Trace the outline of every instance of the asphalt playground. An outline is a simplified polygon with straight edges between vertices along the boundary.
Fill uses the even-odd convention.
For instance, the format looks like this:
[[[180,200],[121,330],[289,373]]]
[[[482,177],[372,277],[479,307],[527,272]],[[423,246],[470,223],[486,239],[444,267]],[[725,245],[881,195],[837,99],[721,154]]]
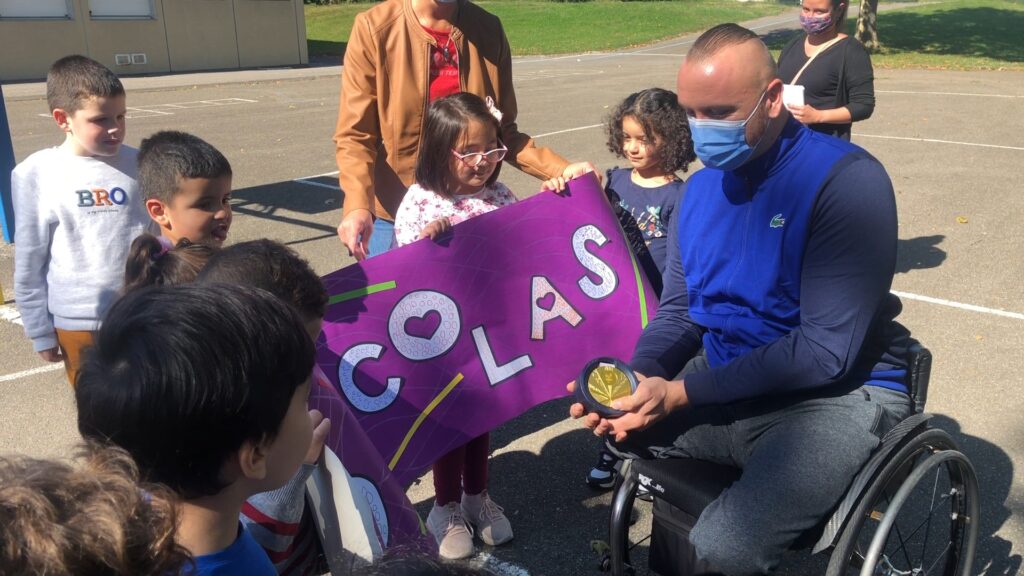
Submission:
[[[876,108],[872,118],[855,126],[853,140],[883,161],[894,182],[900,214],[899,261],[893,288],[905,305],[900,319],[935,354],[927,410],[936,415],[932,422],[951,433],[978,470],[982,497],[981,540],[975,567],[988,576],[1018,574],[1024,550],[1024,377],[1017,363],[1024,357],[1024,140],[1020,128],[1024,110],[1024,73],[875,70]],[[335,234],[341,208],[332,140],[340,86],[338,66],[209,73],[127,79],[129,144],[137,146],[143,137],[163,128],[195,132],[222,150],[234,166],[234,219],[229,242],[269,237],[292,245],[323,275],[352,263]],[[567,417],[567,401],[553,401],[499,428],[492,436],[491,491],[511,519],[517,539],[502,548],[483,550],[477,560],[510,575],[595,575],[598,558],[591,541],[605,539],[609,494],[589,491],[583,481],[595,455],[597,439]],[[642,48],[610,53],[516,59],[514,66],[520,128],[571,160],[591,160],[603,169],[615,165],[600,126],[611,107],[631,92],[654,85],[674,90],[676,72],[693,35]],[[73,396],[58,365],[45,365],[32,351],[12,302],[13,245],[0,245],[0,281],[6,300],[0,312],[0,453],[18,452],[38,456],[65,456],[77,439]],[[41,83],[4,85],[3,89],[18,162],[35,150],[60,143],[60,135],[49,117]],[[810,575],[822,573],[822,559],[795,553],[786,558],[781,574]],[[507,168],[501,178],[521,197],[535,194],[540,182]],[[433,495],[429,472],[409,489],[409,496],[425,517]],[[747,23],[763,35],[795,24],[795,12]],[[639,504],[638,537],[650,524],[650,506]],[[633,552],[643,559],[648,544],[643,541]]]

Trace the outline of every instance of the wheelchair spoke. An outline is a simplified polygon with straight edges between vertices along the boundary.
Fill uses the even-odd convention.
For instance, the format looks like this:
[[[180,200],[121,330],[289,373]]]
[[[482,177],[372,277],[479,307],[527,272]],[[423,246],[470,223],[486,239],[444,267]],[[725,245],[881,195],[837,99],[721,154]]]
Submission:
[[[927,576],[932,573],[932,570],[940,560],[942,560],[953,547],[953,543],[954,542],[950,541],[942,552],[936,559],[928,568],[927,570],[922,573],[922,576]]]
[[[893,576],[906,573],[916,576],[929,576],[937,566],[947,566],[938,574],[949,574],[948,570],[950,566],[958,565],[963,538],[960,516],[964,494],[962,488],[950,477],[948,481],[942,481],[942,471],[951,472],[946,466],[936,468],[931,491],[924,484],[917,493],[922,505],[925,498],[929,499],[927,510],[919,508],[926,517],[905,518],[917,523],[911,530],[897,522],[892,525],[891,541],[877,566],[881,573]],[[932,527],[935,514],[946,515],[951,522],[949,529],[949,541],[939,550],[929,550],[929,546],[938,546],[932,541],[939,538],[938,528],[933,532]],[[906,562],[905,568],[910,572],[904,572],[892,564],[892,559],[898,555]],[[917,545],[911,546],[919,538],[923,539],[919,554],[913,561],[909,553],[912,548],[917,549]],[[888,493],[884,499],[889,500]]]
[[[897,523],[892,527],[896,530],[897,536],[900,540],[901,546],[892,551],[893,554],[900,551],[905,546],[907,541],[912,538],[923,528],[930,525],[935,509],[933,505],[929,510],[928,516],[910,532],[908,536],[904,539]],[[940,496],[940,501],[946,501],[959,493],[954,487],[949,493]],[[927,539],[927,529],[926,531],[926,541]],[[906,550],[904,554],[906,557]]]
[[[930,534],[932,514],[935,512],[935,498],[938,490],[939,478],[939,468],[936,468],[935,478],[933,484],[930,506],[926,523],[927,523],[921,550],[922,561],[926,553]]]

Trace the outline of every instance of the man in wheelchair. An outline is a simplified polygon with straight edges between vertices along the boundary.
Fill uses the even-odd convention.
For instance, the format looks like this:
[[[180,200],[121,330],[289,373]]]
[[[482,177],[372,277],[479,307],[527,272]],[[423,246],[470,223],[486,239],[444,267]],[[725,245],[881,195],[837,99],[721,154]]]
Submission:
[[[905,384],[908,332],[893,320],[902,306],[889,292],[896,264],[897,218],[892,184],[882,164],[858,146],[814,132],[794,120],[782,102],[783,87],[769,51],[756,34],[732,23],[705,31],[690,49],[678,75],[679,102],[686,109],[697,154],[706,167],[690,177],[671,240],[659,311],[640,337],[630,364],[641,380],[634,394],[613,405],[626,414],[605,419],[575,403],[569,412],[599,435],[609,437],[611,450],[627,458],[691,457],[741,468],[742,475],[701,513],[690,534],[697,571],[735,576],[771,572],[797,537],[822,521],[835,507],[886,431],[913,411]]]

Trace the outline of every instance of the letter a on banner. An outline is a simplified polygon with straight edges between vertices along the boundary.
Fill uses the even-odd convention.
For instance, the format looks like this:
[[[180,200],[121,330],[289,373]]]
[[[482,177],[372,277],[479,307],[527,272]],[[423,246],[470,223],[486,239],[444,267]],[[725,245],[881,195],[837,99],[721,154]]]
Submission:
[[[574,328],[584,319],[551,284],[548,279],[542,276],[534,276],[532,280],[531,301],[531,340],[543,341],[545,333],[544,328],[546,323],[552,319],[561,317]],[[546,305],[550,301],[550,306]]]

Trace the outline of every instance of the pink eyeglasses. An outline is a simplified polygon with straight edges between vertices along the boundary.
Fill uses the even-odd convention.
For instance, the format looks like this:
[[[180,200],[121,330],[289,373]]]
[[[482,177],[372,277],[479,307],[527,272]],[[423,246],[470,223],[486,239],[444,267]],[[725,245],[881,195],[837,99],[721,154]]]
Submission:
[[[490,163],[497,163],[504,159],[507,153],[507,147],[503,146],[486,152],[477,152],[462,154],[453,149],[452,152],[456,157],[468,166],[475,167],[479,166],[485,159]]]

